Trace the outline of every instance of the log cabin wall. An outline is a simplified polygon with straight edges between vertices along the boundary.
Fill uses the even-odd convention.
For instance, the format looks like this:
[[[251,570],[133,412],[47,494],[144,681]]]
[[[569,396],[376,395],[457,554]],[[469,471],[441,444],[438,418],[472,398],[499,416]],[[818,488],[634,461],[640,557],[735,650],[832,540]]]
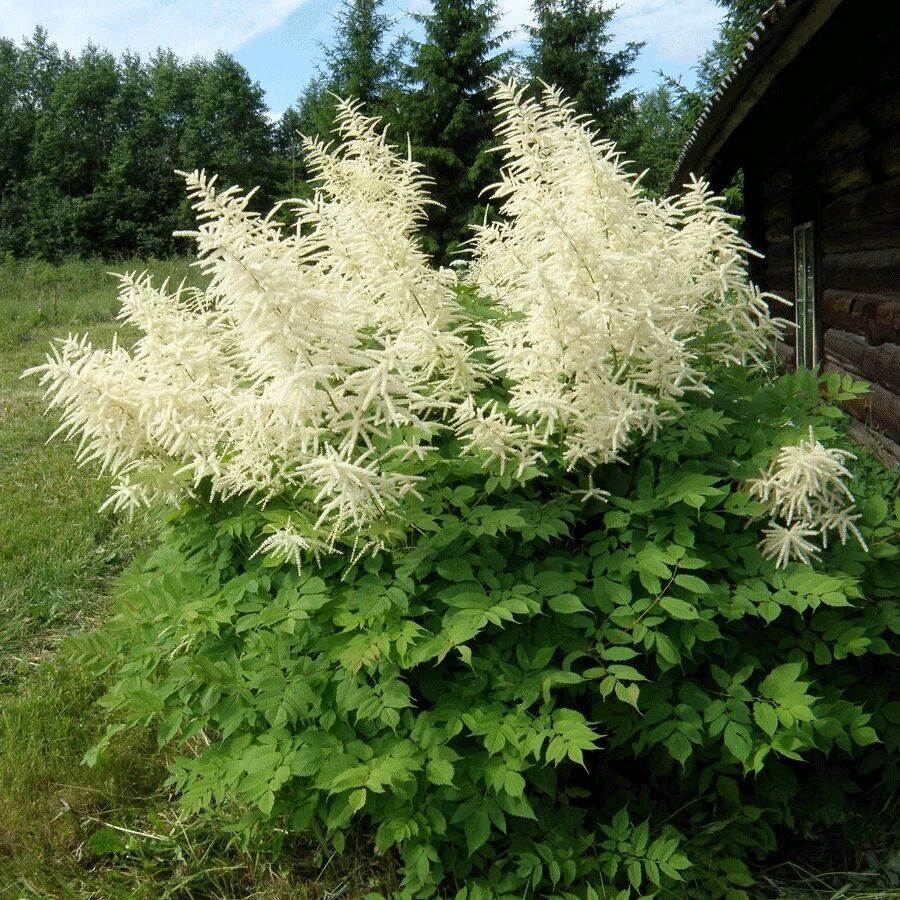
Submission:
[[[816,255],[816,349],[825,369],[847,372],[872,383],[872,392],[852,410],[859,419],[900,443],[900,52],[900,4],[884,4],[870,0],[847,0],[787,68],[723,148],[725,165],[744,169],[747,237],[766,257],[753,265],[753,274],[759,285],[793,303],[795,299],[794,227],[812,220]],[[794,346],[780,347],[783,359],[794,360]],[[793,320],[793,309],[779,305],[778,314]]]

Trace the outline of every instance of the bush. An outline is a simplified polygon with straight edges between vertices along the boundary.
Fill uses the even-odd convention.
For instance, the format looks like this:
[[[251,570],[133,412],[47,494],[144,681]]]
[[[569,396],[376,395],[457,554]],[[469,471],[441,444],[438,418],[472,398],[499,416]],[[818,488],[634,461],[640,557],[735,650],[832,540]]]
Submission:
[[[836,405],[861,390],[848,379],[770,375],[762,357],[775,328],[745,273],[746,249],[701,183],[679,201],[647,201],[620,170],[612,147],[597,143],[552,92],[541,108],[500,87],[508,165],[499,193],[505,218],[478,233],[469,287],[427,267],[413,236],[424,202],[420,177],[349,104],[342,107],[343,148],[308,147],[324,181],[321,195],[300,207],[298,231],[288,236],[198,175],[189,178],[206,221],[197,236],[212,283],[206,293],[171,295],[134,276],[123,282],[127,316],[146,332],[133,351],[96,352],[73,338],[41,370],[66,424],[120,480],[114,503],[168,502],[173,508],[161,545],[121,580],[117,613],[105,628],[78,641],[77,658],[99,676],[114,671],[105,704],[117,719],[92,759],[125,728],[157,722],[159,743],[184,747],[170,774],[187,810],[231,810],[238,832],[271,825],[312,830],[341,851],[351,829],[364,828],[403,862],[403,897],[513,898],[747,897],[751,862],[776,848],[781,834],[841,819],[847,795],[896,784],[900,721],[894,675],[900,625],[900,502],[890,475],[849,458]],[[858,513],[846,484],[855,466]]]
[[[336,557],[302,571],[253,554],[253,535],[289,514],[289,508],[191,505],[174,515],[163,546],[122,581],[118,614],[102,632],[82,639],[79,657],[99,674],[118,659],[115,685],[104,700],[129,725],[158,720],[160,744],[178,740],[190,748],[171,776],[189,810],[232,803],[245,808],[244,827],[279,818],[295,829],[319,828],[338,849],[356,819],[376,831],[380,850],[400,846],[407,896],[505,897],[621,897],[663,894],[739,898],[752,882],[746,863],[775,849],[779,832],[840,821],[849,795],[877,783],[896,787],[900,708],[896,700],[900,506],[880,499],[889,478],[870,469],[862,530],[871,551],[852,544],[830,548],[817,571],[796,562],[781,572],[762,557],[749,519],[763,510],[739,485],[767,462],[781,442],[813,425],[820,436],[835,437],[833,408],[819,402],[816,380],[806,373],[765,382],[739,371],[722,375],[712,398],[693,405],[657,439],[641,446],[638,463],[606,466],[594,475],[611,493],[607,503],[578,494],[584,482],[561,471],[523,484],[488,473],[449,439],[423,467],[422,500],[412,517],[410,542],[353,564]]]

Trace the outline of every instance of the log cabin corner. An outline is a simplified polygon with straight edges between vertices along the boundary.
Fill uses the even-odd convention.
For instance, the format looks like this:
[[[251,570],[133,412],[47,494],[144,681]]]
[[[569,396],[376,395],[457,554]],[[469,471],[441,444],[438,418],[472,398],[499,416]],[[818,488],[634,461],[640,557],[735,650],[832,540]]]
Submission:
[[[793,311],[780,305],[776,314],[796,320],[797,330],[778,350],[783,363],[851,374],[870,383],[872,392],[852,406],[854,435],[891,466],[900,463],[900,52],[900,3],[877,0],[779,0],[764,15],[736,63],[706,107],[682,152],[671,185],[682,186],[692,173],[705,176],[717,190],[725,187],[738,172],[743,171],[746,238],[764,257],[752,263],[752,277],[761,287],[790,301]]]

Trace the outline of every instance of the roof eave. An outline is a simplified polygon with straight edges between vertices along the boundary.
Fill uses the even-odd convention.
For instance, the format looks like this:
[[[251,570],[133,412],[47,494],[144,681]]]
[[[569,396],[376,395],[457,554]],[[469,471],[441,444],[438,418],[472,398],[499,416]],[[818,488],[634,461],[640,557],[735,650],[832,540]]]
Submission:
[[[749,38],[744,50],[705,108],[683,149],[669,186],[669,193],[677,190],[688,181],[691,175],[702,175],[707,173],[731,137],[769,90],[775,81],[826,23],[844,0],[779,0],[765,14]]]

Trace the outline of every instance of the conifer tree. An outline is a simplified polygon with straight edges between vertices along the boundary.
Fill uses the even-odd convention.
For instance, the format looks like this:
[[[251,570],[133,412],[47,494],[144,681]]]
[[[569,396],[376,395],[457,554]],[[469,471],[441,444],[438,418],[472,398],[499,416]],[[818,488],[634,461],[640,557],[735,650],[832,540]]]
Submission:
[[[622,84],[634,71],[634,64],[643,45],[631,42],[619,50],[611,50],[610,45],[614,38],[610,28],[616,9],[607,6],[603,0],[533,0],[532,8],[534,24],[528,28],[530,39],[530,52],[526,62],[526,68],[540,91],[540,82],[558,87],[574,104],[579,113],[589,115],[604,135],[618,137],[617,127],[633,107],[635,100],[634,92],[618,93]]]
[[[643,173],[641,184],[653,196],[660,196],[666,191],[679,155],[690,130],[692,119],[693,93],[674,81],[663,81],[655,88],[642,93],[636,101],[633,113],[621,127],[617,144],[630,162],[628,168],[636,173]]]
[[[324,62],[317,74],[306,86],[295,104],[284,113],[275,130],[275,151],[277,155],[278,182],[281,193],[304,197],[311,191],[306,183],[311,176],[299,148],[300,135],[328,140],[333,138],[338,97],[356,99],[363,103],[367,112],[389,123],[396,123],[396,95],[400,52],[398,43],[388,43],[394,21],[383,12],[384,0],[344,0],[336,16],[335,32],[330,45],[324,48]]]
[[[411,140],[413,156],[424,164],[435,185],[431,195],[442,205],[430,207],[426,239],[429,250],[443,262],[469,235],[467,225],[483,214],[478,206],[482,190],[497,178],[498,167],[494,155],[488,152],[492,144],[493,113],[489,95],[492,81],[503,73],[512,55],[501,48],[507,36],[498,30],[500,16],[495,0],[433,0],[432,11],[416,17],[424,28],[424,39],[412,42],[411,61],[407,68],[407,89],[401,97],[401,121]]]
[[[701,94],[706,97],[712,94],[743,48],[750,32],[771,4],[771,0],[716,0],[717,5],[725,9],[725,16],[720,26],[719,35],[708,52],[702,57],[698,70],[698,83]]]
[[[399,53],[397,45],[388,45],[389,33],[394,21],[382,11],[384,0],[344,0],[337,14],[335,32],[330,46],[324,48],[324,62],[316,76],[307,85],[296,104],[297,117],[305,136],[331,139],[337,107],[337,97],[352,98],[362,102],[370,115],[390,118],[392,107],[392,95],[396,87]]]
[[[386,100],[395,82],[398,60],[397,46],[387,44],[393,20],[383,12],[383,0],[345,0],[337,16],[337,24],[333,45],[325,52],[331,90],[342,97],[351,97],[364,103],[369,114],[381,114]]]

